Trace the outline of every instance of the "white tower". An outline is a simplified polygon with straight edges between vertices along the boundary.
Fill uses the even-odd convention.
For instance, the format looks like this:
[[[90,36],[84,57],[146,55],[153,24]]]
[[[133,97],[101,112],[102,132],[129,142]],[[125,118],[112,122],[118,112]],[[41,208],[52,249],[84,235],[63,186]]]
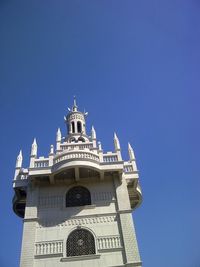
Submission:
[[[13,185],[15,192],[13,200],[13,208],[16,214],[23,218],[23,234],[20,267],[80,267],[84,266],[91,267],[104,267],[141,266],[141,262],[132,217],[132,212],[142,201],[141,191],[138,180],[138,173],[133,150],[129,143],[128,149],[130,158],[128,162],[122,160],[120,143],[118,137],[114,133],[114,152],[103,153],[100,141],[97,146],[96,130],[92,127],[91,136],[87,136],[85,120],[87,113],[80,112],[74,99],[74,104],[65,118],[67,126],[67,135],[63,137],[59,128],[56,135],[56,149],[51,145],[48,157],[37,157],[37,144],[35,138],[32,145],[30,159],[30,165],[28,169],[22,168],[22,155],[21,150],[17,160]]]

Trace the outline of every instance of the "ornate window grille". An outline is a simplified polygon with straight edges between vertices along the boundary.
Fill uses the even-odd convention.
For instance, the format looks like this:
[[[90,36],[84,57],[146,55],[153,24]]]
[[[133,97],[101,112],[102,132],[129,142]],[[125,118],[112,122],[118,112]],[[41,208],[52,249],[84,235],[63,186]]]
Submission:
[[[81,186],[77,186],[72,188],[67,192],[66,199],[66,207],[82,206],[87,205],[91,205],[91,196],[89,190],[86,188]]]
[[[66,245],[67,253],[67,257],[73,256],[77,256],[86,255],[95,254],[95,242],[94,237],[88,230],[82,229],[76,229],[78,230],[74,230],[69,236],[67,240],[67,247]]]

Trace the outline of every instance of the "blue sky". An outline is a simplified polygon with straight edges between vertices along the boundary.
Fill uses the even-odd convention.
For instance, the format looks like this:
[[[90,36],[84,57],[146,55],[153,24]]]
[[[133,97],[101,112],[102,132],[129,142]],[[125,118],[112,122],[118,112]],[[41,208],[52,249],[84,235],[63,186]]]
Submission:
[[[93,123],[97,132],[97,138],[101,141],[104,150],[113,150],[113,132],[116,131],[121,143],[124,158],[128,160],[127,143],[130,142],[134,148],[140,173],[140,180],[143,191],[143,205],[134,212],[134,217],[141,256],[145,267],[200,267],[200,247],[200,214],[199,210],[200,196],[200,173],[199,169],[200,133],[199,119],[200,75],[200,3],[196,0],[149,0],[114,1],[110,0],[37,1],[29,0],[0,0],[0,121],[1,129],[0,148],[0,191],[1,206],[0,233],[2,244],[0,255],[0,267],[18,267],[20,253],[22,229],[22,220],[16,217],[12,210],[11,202],[13,194],[12,183],[16,157],[20,149],[23,149],[24,167],[28,166],[30,149],[33,138],[37,138],[39,149],[39,155],[48,155],[50,144],[55,143],[56,128],[60,127],[64,136],[66,132],[63,117],[67,111],[67,107],[72,105],[73,95],[76,95],[80,109],[86,109],[89,113],[87,124],[88,133]]]

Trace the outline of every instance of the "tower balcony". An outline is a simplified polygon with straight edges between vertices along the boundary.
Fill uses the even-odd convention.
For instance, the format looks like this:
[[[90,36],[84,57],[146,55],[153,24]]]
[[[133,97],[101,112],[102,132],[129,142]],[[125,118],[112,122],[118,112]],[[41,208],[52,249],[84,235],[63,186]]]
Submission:
[[[13,208],[16,214],[23,218],[24,214],[24,211],[26,203],[26,189],[29,183],[45,184],[64,183],[71,183],[72,180],[77,181],[81,180],[81,182],[87,181],[92,179],[103,180],[114,175],[120,179],[125,179],[127,184],[131,208],[134,209],[139,206],[142,201],[142,195],[138,180],[138,172],[135,163],[130,161],[126,162],[122,160],[116,152],[111,152],[103,153],[100,151],[91,150],[87,148],[81,149],[77,146],[76,149],[68,149],[56,154],[50,154],[48,158],[43,157],[35,158],[33,159],[31,167],[28,169],[21,169],[14,179],[13,184],[15,195],[13,199]]]

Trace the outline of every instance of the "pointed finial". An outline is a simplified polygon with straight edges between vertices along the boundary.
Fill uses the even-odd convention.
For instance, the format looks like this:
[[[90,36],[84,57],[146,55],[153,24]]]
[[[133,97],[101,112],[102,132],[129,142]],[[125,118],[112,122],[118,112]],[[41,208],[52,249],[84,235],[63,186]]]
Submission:
[[[56,134],[56,142],[61,142],[61,131],[59,127]]]
[[[96,139],[96,132],[93,126],[92,125],[91,135],[92,139]]]
[[[114,140],[115,150],[120,150],[120,145],[119,140],[115,132],[114,133]]]
[[[77,107],[76,100],[76,96],[74,96],[73,107],[72,106],[72,111],[77,111],[78,105]]]
[[[31,151],[31,156],[37,156],[37,145],[36,138],[34,138],[34,140],[32,144]]]
[[[78,106],[76,104],[76,96],[74,94],[74,106]]]
[[[21,149],[17,157],[16,164],[16,168],[21,168],[22,166],[23,156],[22,155],[22,151]]]
[[[129,157],[131,161],[135,160],[135,157],[133,149],[131,145],[129,144],[131,143],[128,143],[128,147]]]

